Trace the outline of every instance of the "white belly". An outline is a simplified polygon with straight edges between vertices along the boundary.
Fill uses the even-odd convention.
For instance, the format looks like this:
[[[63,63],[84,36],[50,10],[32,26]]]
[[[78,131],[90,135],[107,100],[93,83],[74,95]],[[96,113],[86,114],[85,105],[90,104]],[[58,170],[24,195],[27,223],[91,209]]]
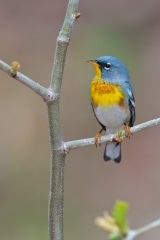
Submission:
[[[118,105],[115,104],[115,105],[108,108],[103,108],[99,106],[95,109],[94,108],[95,114],[100,123],[103,124],[106,128],[117,129],[122,127],[125,122],[126,124],[129,120],[130,116],[129,110],[123,107],[123,108]]]

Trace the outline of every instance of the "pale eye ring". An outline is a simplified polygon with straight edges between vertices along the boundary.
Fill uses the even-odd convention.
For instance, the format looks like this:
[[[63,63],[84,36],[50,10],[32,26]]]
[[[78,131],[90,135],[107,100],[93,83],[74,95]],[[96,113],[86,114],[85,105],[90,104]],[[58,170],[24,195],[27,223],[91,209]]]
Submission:
[[[104,69],[109,70],[111,67],[111,63],[106,63],[106,66],[105,64]]]

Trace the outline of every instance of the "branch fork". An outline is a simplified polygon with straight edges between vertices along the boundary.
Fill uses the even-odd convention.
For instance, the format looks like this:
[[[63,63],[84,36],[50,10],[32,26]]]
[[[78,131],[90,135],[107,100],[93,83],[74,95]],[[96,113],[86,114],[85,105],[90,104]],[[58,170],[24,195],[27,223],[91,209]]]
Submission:
[[[53,91],[49,88],[48,89],[48,93],[47,97],[43,98],[44,102],[48,103],[59,99],[60,98],[60,94],[57,93]]]

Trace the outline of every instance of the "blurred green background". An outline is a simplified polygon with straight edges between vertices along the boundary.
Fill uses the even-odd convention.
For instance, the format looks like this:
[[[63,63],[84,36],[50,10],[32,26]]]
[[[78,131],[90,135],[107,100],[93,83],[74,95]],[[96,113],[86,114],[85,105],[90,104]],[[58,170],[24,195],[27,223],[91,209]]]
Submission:
[[[103,55],[112,55],[121,59],[129,69],[136,100],[137,124],[160,116],[160,111],[160,2],[156,0],[129,1],[125,0],[90,0],[86,1],[81,0],[79,7],[81,17],[77,20],[68,49],[63,81],[61,101],[61,120],[63,135],[65,141],[83,138],[92,137],[99,131],[100,127],[93,115],[88,94],[89,83],[93,76],[93,70],[85,61],[89,59],[94,59]],[[128,216],[129,221],[132,228],[138,228],[160,217],[160,176],[159,172],[160,166],[160,155],[159,144],[160,126],[133,135],[130,141],[125,139],[122,148],[123,159],[119,166],[111,162],[106,164],[103,160],[104,145],[98,148],[93,146],[73,151],[67,156],[65,170],[65,181],[64,224],[65,239],[89,240],[106,239],[108,233],[97,228],[94,224],[95,217],[100,216],[104,210],[110,211],[116,199],[128,201],[130,205],[130,210]],[[46,106],[39,96],[35,94],[29,89],[4,73],[0,70],[0,110],[1,114],[0,121],[0,239],[11,240],[24,240],[47,239],[47,216],[49,185],[49,148]],[[19,61],[21,66],[20,71],[29,77],[47,87],[49,84],[57,35],[62,25],[68,1],[56,0],[27,0],[0,0],[0,58],[9,64],[15,60]],[[141,240],[157,239],[160,232],[159,228],[137,238]]]

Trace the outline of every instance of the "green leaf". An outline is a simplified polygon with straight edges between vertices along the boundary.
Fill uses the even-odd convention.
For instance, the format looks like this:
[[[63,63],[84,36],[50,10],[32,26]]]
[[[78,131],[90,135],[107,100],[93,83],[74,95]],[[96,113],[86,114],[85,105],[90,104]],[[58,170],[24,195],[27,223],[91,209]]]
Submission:
[[[121,231],[123,234],[127,234],[129,230],[129,228],[126,218],[126,214],[127,216],[129,206],[128,203],[127,203],[123,201],[117,201],[114,206],[112,211],[112,215],[114,218]]]
[[[121,240],[123,236],[122,233],[113,233],[109,234],[108,240]]]

